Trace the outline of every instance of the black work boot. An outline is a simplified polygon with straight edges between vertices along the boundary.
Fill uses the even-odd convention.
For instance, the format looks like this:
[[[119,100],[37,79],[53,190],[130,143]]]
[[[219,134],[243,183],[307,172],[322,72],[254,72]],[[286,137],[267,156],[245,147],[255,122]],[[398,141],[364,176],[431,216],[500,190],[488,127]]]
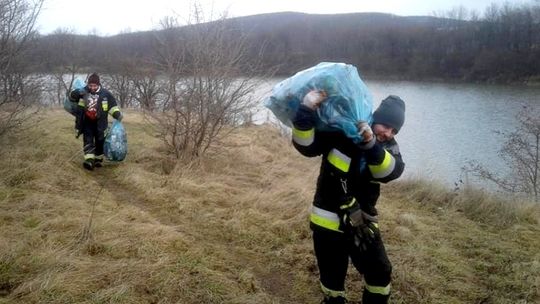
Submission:
[[[103,158],[96,158],[94,162],[94,167],[98,168],[103,167]]]
[[[88,159],[83,162],[83,166],[85,169],[90,170],[90,171],[94,169],[94,159]]]
[[[322,304],[344,304],[348,303],[347,299],[344,297],[339,296],[335,297],[325,296],[321,303]]]

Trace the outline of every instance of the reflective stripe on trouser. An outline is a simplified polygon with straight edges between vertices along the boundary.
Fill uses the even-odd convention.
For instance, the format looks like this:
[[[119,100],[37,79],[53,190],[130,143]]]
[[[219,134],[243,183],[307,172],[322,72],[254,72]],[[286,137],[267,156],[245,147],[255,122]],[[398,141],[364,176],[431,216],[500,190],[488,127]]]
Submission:
[[[320,282],[320,286],[323,293],[324,294],[330,297],[338,297],[340,296],[344,298],[347,296],[345,296],[345,292],[344,290],[336,291],[338,290],[333,290],[324,286],[322,282]]]
[[[84,157],[85,160],[94,159],[95,157],[95,155],[93,154],[85,154]]]
[[[292,137],[293,141],[299,145],[303,146],[307,146],[311,145],[314,141],[315,135],[315,130],[316,129],[312,128],[308,130],[300,130],[294,127],[293,126],[292,133]]]
[[[337,168],[341,171],[345,173],[349,171],[350,164],[351,162],[351,158],[344,154],[340,151],[336,149],[332,149],[329,154],[328,153],[327,159],[333,166]]]
[[[389,300],[390,294],[390,284],[385,287],[377,287],[371,286],[366,284],[363,292],[362,299],[362,303],[365,304],[387,304]]]
[[[391,174],[393,171],[395,167],[395,159],[388,151],[384,150],[385,151],[385,155],[383,161],[378,165],[368,165],[373,177],[376,178],[383,178]]]
[[[390,290],[391,288],[389,283],[387,286],[370,286],[372,285],[365,284],[365,289],[371,293],[383,295],[388,295],[390,294]]]
[[[94,158],[99,161],[103,161],[104,156],[102,153],[101,155],[98,155]]]
[[[340,220],[338,214],[319,208],[315,206],[312,206],[312,211],[310,217],[310,221],[314,224],[321,227],[334,231],[339,232],[343,232],[339,228],[340,224]]]

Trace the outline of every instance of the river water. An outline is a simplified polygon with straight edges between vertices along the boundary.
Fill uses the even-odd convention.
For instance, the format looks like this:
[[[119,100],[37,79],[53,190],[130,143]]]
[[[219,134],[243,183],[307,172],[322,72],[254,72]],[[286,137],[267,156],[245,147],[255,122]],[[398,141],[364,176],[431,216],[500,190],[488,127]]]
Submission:
[[[374,97],[374,109],[378,106],[381,100],[391,94],[400,96],[406,103],[406,118],[404,126],[396,137],[406,165],[404,177],[434,180],[452,188],[460,179],[481,186],[490,186],[464,174],[462,168],[469,162],[479,163],[493,171],[505,174],[510,170],[497,153],[505,141],[504,137],[496,133],[496,131],[513,131],[518,125],[516,116],[524,106],[536,109],[540,108],[540,87],[442,83],[424,82],[366,80],[365,82]],[[270,94],[271,88],[282,79],[267,79],[257,92],[261,100]],[[262,109],[255,117],[256,121],[263,122],[273,115]]]

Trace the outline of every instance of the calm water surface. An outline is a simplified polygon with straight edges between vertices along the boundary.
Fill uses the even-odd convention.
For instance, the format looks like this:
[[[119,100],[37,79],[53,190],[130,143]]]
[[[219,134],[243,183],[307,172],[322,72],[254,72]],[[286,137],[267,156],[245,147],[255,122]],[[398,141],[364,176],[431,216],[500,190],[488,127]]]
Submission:
[[[406,118],[404,126],[396,137],[406,164],[405,177],[418,177],[437,181],[452,187],[457,180],[465,178],[462,168],[470,161],[477,162],[495,171],[503,173],[509,171],[497,152],[506,140],[494,131],[511,131],[517,127],[516,116],[523,106],[534,108],[540,108],[540,87],[534,87],[495,85],[462,84],[394,81],[370,81],[365,81],[373,96],[376,108],[382,99],[391,94],[398,95],[406,102]],[[257,94],[263,98],[269,95],[272,87],[282,79],[268,79],[260,88]],[[263,110],[256,115],[256,121],[263,122],[273,115]]]

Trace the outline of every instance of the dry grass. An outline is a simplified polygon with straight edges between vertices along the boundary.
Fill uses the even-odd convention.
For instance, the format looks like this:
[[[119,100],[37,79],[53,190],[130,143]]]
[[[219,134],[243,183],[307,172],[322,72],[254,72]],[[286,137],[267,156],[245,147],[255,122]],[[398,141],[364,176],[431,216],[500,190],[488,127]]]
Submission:
[[[235,132],[205,157],[196,161],[176,163],[164,154],[160,144],[137,112],[128,113],[125,121],[130,144],[128,158],[123,164],[110,164],[94,172],[87,172],[81,167],[80,141],[73,137],[71,117],[60,111],[49,114],[36,128],[2,143],[0,169],[0,303],[317,303],[320,297],[307,219],[320,160],[302,158],[277,131],[264,126],[244,128]],[[509,204],[469,190],[456,194],[426,182],[406,181],[385,186],[380,205],[382,230],[395,272],[393,303],[534,303],[540,301],[540,248],[538,206]],[[362,283],[358,274],[349,276],[350,297],[359,298]]]

